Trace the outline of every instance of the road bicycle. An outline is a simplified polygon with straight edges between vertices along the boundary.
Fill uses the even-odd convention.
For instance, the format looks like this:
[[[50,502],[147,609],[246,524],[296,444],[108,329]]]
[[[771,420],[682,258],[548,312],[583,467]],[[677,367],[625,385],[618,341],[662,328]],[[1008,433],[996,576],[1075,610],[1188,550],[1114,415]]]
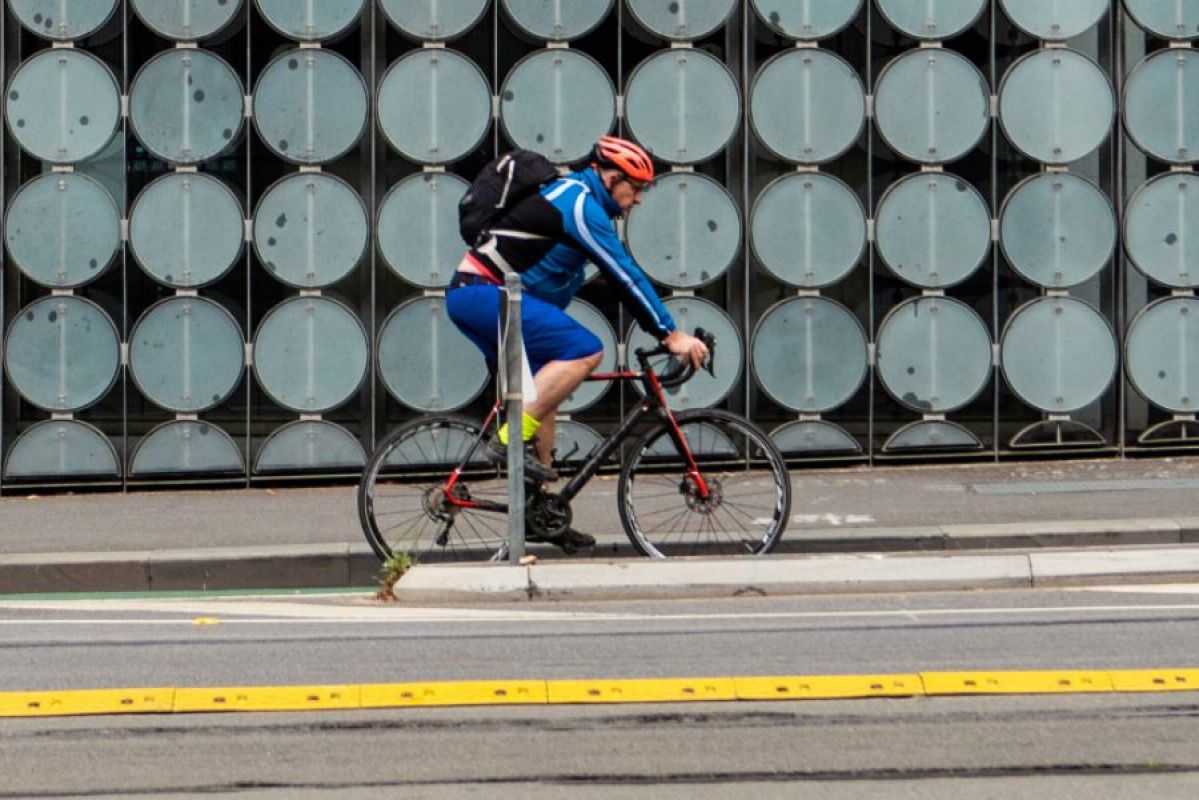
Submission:
[[[758,555],[770,552],[778,543],[789,519],[791,487],[787,465],[773,442],[746,418],[720,409],[670,410],[666,391],[691,379],[698,370],[670,356],[660,376],[651,360],[671,354],[662,346],[634,351],[639,369],[592,374],[587,381],[640,382],[642,399],[556,493],[550,485],[526,484],[526,530],[531,538],[549,540],[561,535],[572,523],[571,502],[612,457],[621,457],[616,499],[623,528],[638,553],[653,557],[719,554]],[[493,461],[487,445],[501,417],[502,403],[499,398],[482,423],[454,414],[426,416],[401,425],[382,441],[367,464],[358,488],[358,511],[367,540],[381,560],[405,552],[417,561],[503,559],[508,555],[507,488],[505,469]],[[696,333],[714,353],[715,338],[698,328]]]

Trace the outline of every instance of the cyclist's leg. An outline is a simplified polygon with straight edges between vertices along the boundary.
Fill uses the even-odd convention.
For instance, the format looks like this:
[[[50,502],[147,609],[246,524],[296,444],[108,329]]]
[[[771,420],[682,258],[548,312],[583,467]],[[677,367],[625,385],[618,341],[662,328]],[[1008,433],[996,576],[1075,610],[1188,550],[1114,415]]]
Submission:
[[[486,285],[471,285],[454,288],[446,293],[446,309],[451,320],[466,337],[471,340],[484,356],[490,370],[494,371],[497,358],[497,333],[499,309],[499,287]]]
[[[584,326],[556,306],[531,296],[526,299],[522,318],[526,351],[538,396],[527,403],[524,411],[541,423],[537,438],[537,454],[544,463],[550,463],[553,444],[554,420],[558,407],[601,363],[603,352],[602,342]]]

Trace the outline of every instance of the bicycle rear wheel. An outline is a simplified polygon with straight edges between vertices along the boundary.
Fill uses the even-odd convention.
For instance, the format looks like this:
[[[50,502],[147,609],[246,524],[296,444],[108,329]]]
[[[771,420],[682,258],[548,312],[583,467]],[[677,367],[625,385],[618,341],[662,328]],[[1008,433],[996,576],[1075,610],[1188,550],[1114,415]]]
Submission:
[[[790,475],[782,457],[770,439],[743,417],[713,408],[678,412],[675,417],[710,494],[702,498],[697,481],[688,474],[687,461],[668,422],[656,426],[637,439],[621,473],[618,488],[619,513],[629,539],[638,551],[653,558],[683,555],[756,555],[770,552],[777,545],[789,519],[791,496]]]
[[[507,485],[482,443],[471,453],[481,428],[474,420],[456,416],[433,416],[410,421],[389,434],[374,452],[365,469],[358,490],[358,509],[363,530],[369,544],[381,560],[406,552],[416,561],[485,560],[501,557],[507,548],[508,528],[506,514],[454,506],[447,499],[445,489],[448,477],[461,464],[464,472],[451,490],[457,499],[507,503]]]

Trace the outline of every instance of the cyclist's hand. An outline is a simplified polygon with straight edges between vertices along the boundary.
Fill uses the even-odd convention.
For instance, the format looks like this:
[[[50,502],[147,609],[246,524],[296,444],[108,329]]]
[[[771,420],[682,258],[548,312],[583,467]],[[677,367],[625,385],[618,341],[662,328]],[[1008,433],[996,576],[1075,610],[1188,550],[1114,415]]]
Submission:
[[[701,339],[676,329],[667,336],[662,342],[672,354],[682,359],[696,369],[700,369],[709,355],[708,348]]]

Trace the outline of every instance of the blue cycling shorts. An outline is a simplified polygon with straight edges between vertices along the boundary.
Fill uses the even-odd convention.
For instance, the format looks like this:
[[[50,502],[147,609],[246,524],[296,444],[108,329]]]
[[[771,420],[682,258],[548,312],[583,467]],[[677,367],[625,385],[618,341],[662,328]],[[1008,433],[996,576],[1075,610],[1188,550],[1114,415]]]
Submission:
[[[602,352],[604,346],[597,336],[556,306],[528,294],[522,294],[522,329],[526,352],[532,373],[536,374],[549,362],[557,360],[577,360]],[[447,311],[452,321],[482,352],[491,371],[496,368],[497,330],[501,292],[497,285],[466,285],[448,290],[446,296]]]

